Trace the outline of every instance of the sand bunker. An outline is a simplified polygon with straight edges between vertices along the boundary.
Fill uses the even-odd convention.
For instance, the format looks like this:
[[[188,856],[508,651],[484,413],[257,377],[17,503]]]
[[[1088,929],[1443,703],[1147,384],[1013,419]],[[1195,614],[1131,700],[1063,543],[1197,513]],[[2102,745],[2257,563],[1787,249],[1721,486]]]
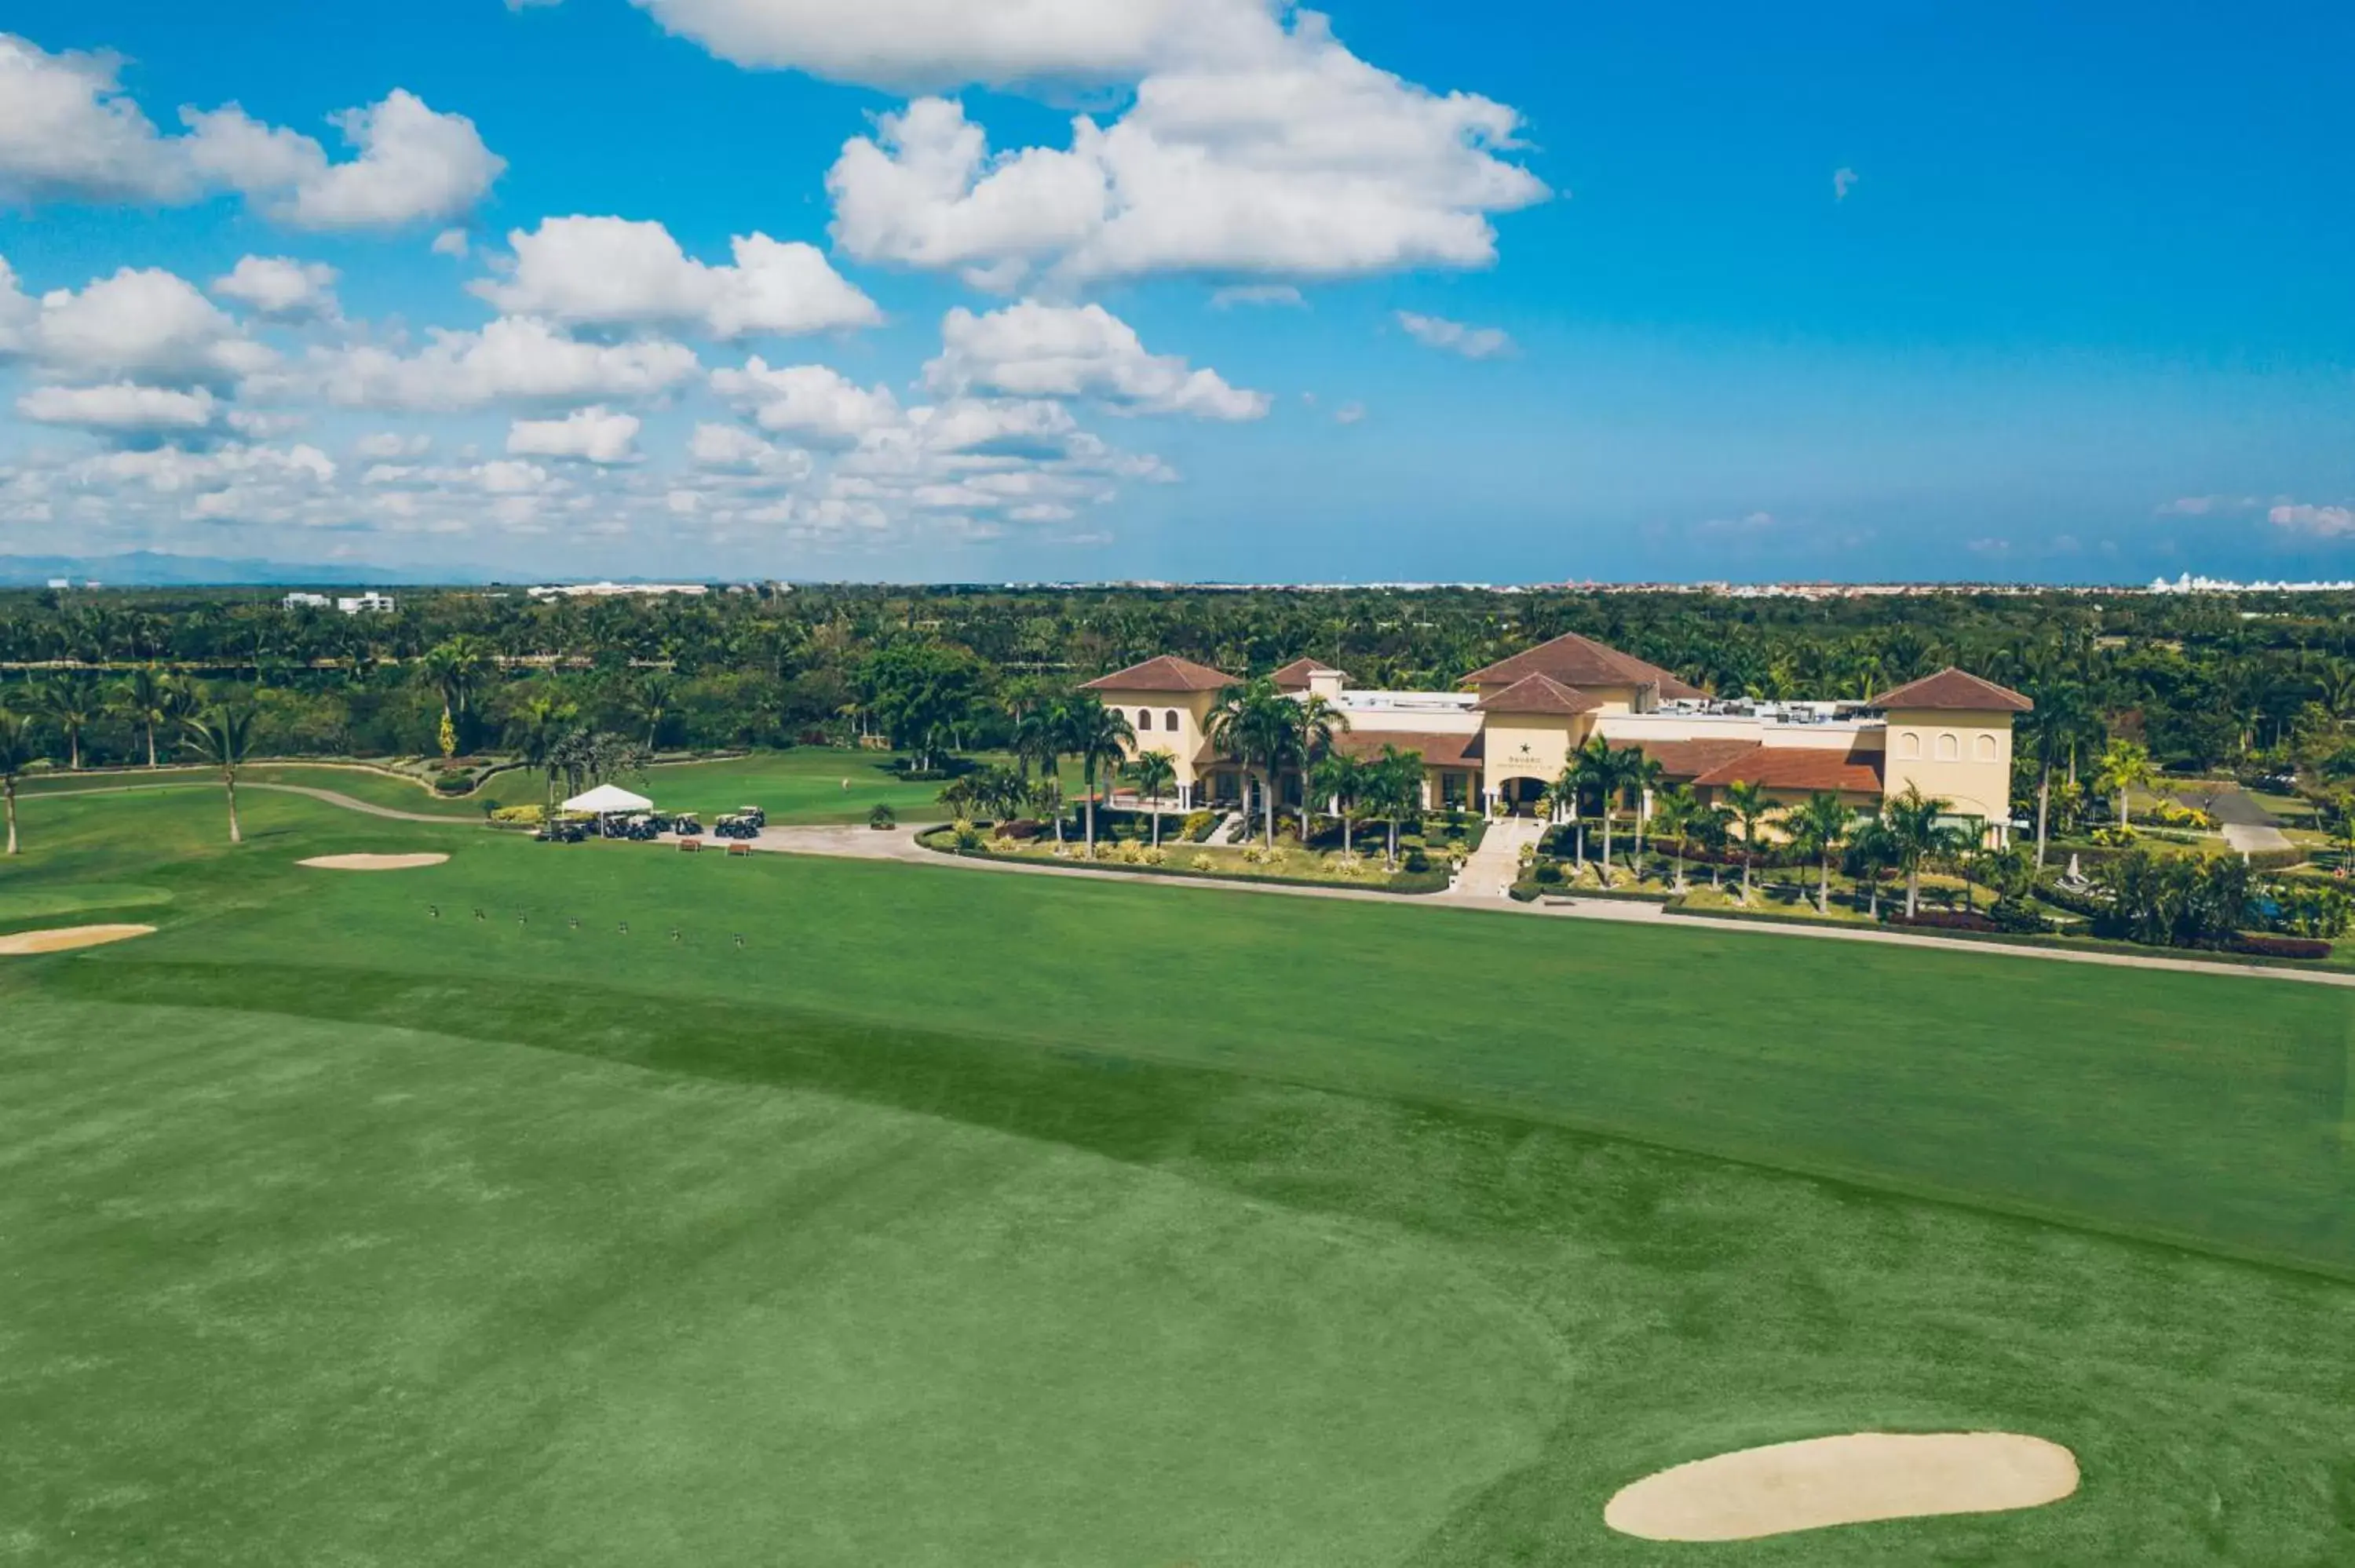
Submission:
[[[123,941],[153,934],[155,928],[146,925],[101,925],[25,932],[0,936],[0,956],[29,956],[59,952]]]
[[[445,863],[450,856],[441,853],[385,854],[356,853],[309,858],[299,863],[303,867],[357,872],[386,872],[423,868]]]
[[[2068,1449],[2037,1437],[1998,1433],[1903,1435],[1859,1433],[1741,1450],[1671,1467],[1622,1489],[1605,1508],[1605,1523],[1623,1533],[1656,1541],[1700,1542],[1744,1540],[1845,1524],[1905,1518],[2019,1510],[2051,1503],[2073,1494],[2080,1481],[2076,1460]]]

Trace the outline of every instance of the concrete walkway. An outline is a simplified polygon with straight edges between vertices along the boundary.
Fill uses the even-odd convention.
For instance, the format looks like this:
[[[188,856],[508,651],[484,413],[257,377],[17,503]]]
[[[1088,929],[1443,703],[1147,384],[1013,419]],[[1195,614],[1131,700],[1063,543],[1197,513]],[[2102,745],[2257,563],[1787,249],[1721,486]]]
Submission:
[[[370,816],[391,821],[465,827],[479,827],[478,820],[451,815],[406,812],[319,788],[241,779],[238,783],[239,791],[264,791],[301,796]],[[222,784],[217,775],[208,779],[186,778],[144,784],[29,791],[20,794],[20,803],[42,800],[65,800],[91,796],[193,789],[221,789]]]
[[[1521,849],[1540,843],[1548,825],[1536,820],[1509,818],[1489,822],[1478,849],[1466,861],[1449,896],[1479,899],[1506,899],[1519,873]]]
[[[2235,852],[2253,853],[2290,850],[2296,847],[2271,813],[2244,790],[2235,785],[2193,795],[2182,790],[2173,791],[2179,800],[2190,800],[2210,808],[2218,822],[2226,843]]]

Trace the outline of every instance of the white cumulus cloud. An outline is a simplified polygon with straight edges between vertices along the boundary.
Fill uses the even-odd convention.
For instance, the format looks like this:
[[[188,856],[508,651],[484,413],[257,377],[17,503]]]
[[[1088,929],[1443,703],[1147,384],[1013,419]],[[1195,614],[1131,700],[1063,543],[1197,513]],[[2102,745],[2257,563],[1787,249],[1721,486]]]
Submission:
[[[21,356],[61,380],[95,380],[116,377],[172,386],[218,384],[264,369],[277,359],[273,351],[250,338],[239,324],[186,280],[163,270],[124,268],[80,290],[52,290],[35,302],[21,292],[12,270],[0,260],[0,360]]]
[[[712,266],[687,257],[662,223],[577,216],[545,219],[537,230],[512,232],[513,266],[508,277],[477,282],[473,290],[503,311],[586,325],[697,327],[722,340],[751,334],[789,335],[876,324],[882,317],[871,301],[840,276],[815,247],[755,234],[732,240],[733,266]]]
[[[1417,341],[1431,347],[1475,360],[1492,358],[1510,354],[1515,349],[1510,336],[1500,329],[1490,327],[1475,327],[1444,318],[1401,311],[1394,313],[1400,325]]]
[[[2285,502],[2271,507],[2267,514],[2271,524],[2286,531],[2323,538],[2339,538],[2355,535],[2355,506]]]
[[[120,85],[121,60],[110,54],[49,53],[26,38],[0,33],[0,200],[33,205],[61,201],[185,204],[223,189],[240,191],[282,222],[316,230],[385,228],[457,215],[477,202],[506,166],[463,115],[436,112],[414,94],[397,88],[378,103],[330,116],[357,155],[338,163],[309,134],[258,122],[236,106],[178,111],[185,134],[165,135]]]
[[[1133,328],[1101,306],[1059,307],[1027,301],[984,315],[953,308],[943,323],[943,352],[924,368],[927,387],[955,397],[977,391],[1023,398],[1096,398],[1126,411],[1188,415],[1227,421],[1264,417],[1273,400],[1265,394],[1234,388],[1210,368],[1192,368],[1182,356],[1149,354]]]
[[[1074,119],[1069,148],[1029,147],[992,155],[984,132],[954,101],[926,97],[879,120],[876,134],[849,141],[827,176],[838,246],[862,260],[959,271],[978,286],[1010,289],[1041,270],[1074,282],[1175,271],[1331,279],[1417,267],[1476,268],[1496,260],[1492,216],[1545,199],[1548,187],[1514,161],[1519,119],[1511,108],[1472,93],[1435,93],[1364,62],[1329,36],[1320,16],[1303,12],[1290,33],[1269,25],[1250,48],[1203,63],[1181,63],[1143,78],[1129,111],[1106,127],[1089,115]]]
[[[229,274],[215,280],[210,288],[215,295],[240,302],[260,316],[277,321],[334,320],[341,313],[332,288],[339,276],[336,269],[322,263],[306,263],[289,259],[247,255]]]
[[[569,404],[648,397],[668,390],[694,376],[699,366],[692,349],[662,338],[612,344],[584,342],[566,335],[547,323],[529,318],[501,317],[477,331],[432,330],[425,348],[409,355],[375,344],[314,351],[303,366],[250,382],[250,389],[285,397],[321,397],[344,407],[455,411],[506,400]]]
[[[717,395],[746,410],[762,430],[816,445],[853,446],[869,433],[900,425],[903,416],[896,398],[882,386],[864,389],[826,366],[806,365],[773,367],[756,355],[740,368],[721,368],[711,373],[710,387]]]
[[[19,397],[15,408],[20,416],[33,421],[121,434],[199,430],[212,426],[220,411],[218,402],[208,388],[179,389],[123,382],[82,387],[45,386],[33,388]]]
[[[579,409],[558,420],[515,420],[511,425],[506,449],[511,456],[533,456],[581,460],[602,466],[636,461],[635,440],[643,423],[635,416],[610,411],[601,404]]]
[[[837,0],[635,0],[666,27],[740,65],[798,69],[830,79],[908,90],[978,82],[1004,85],[1050,81],[1088,85],[1127,83],[1169,58],[1213,55],[1246,48],[1273,26],[1265,0],[872,0],[847,6]]]

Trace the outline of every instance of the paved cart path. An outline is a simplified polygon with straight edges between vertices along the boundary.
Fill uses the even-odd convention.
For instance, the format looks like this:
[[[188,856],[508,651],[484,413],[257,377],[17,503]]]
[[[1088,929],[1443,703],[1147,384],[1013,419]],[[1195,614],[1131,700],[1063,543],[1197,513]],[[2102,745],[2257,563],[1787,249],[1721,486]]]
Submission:
[[[323,789],[240,779],[238,788],[241,792],[256,790],[297,795],[374,817],[389,820],[450,826],[477,827],[481,824],[474,819],[452,815],[407,812]],[[193,789],[219,789],[223,787],[218,777],[207,779],[185,778],[143,784],[30,790],[20,795],[20,801],[74,799],[89,796]]]

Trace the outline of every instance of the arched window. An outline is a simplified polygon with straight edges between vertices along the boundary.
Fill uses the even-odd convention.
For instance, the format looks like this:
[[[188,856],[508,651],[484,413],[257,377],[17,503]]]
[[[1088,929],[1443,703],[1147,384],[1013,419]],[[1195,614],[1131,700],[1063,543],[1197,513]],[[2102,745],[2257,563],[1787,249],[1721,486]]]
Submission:
[[[1901,759],[1918,759],[1921,755],[1921,742],[1918,733],[1910,731],[1900,732],[1897,738],[1898,746],[1897,754]]]
[[[1153,715],[1151,710],[1139,710],[1137,728],[1141,731],[1150,731],[1153,727]]]
[[[1992,763],[1998,761],[1998,747],[1994,736],[1982,734],[1976,738],[1974,745],[1976,759],[1982,763]]]
[[[1165,715],[1166,719],[1165,729],[1174,732],[1179,728],[1179,716],[1178,711],[1170,710]]]
[[[1959,760],[1960,749],[1958,737],[1949,731],[1938,735],[1936,741],[1936,758],[1941,761],[1951,761]]]

